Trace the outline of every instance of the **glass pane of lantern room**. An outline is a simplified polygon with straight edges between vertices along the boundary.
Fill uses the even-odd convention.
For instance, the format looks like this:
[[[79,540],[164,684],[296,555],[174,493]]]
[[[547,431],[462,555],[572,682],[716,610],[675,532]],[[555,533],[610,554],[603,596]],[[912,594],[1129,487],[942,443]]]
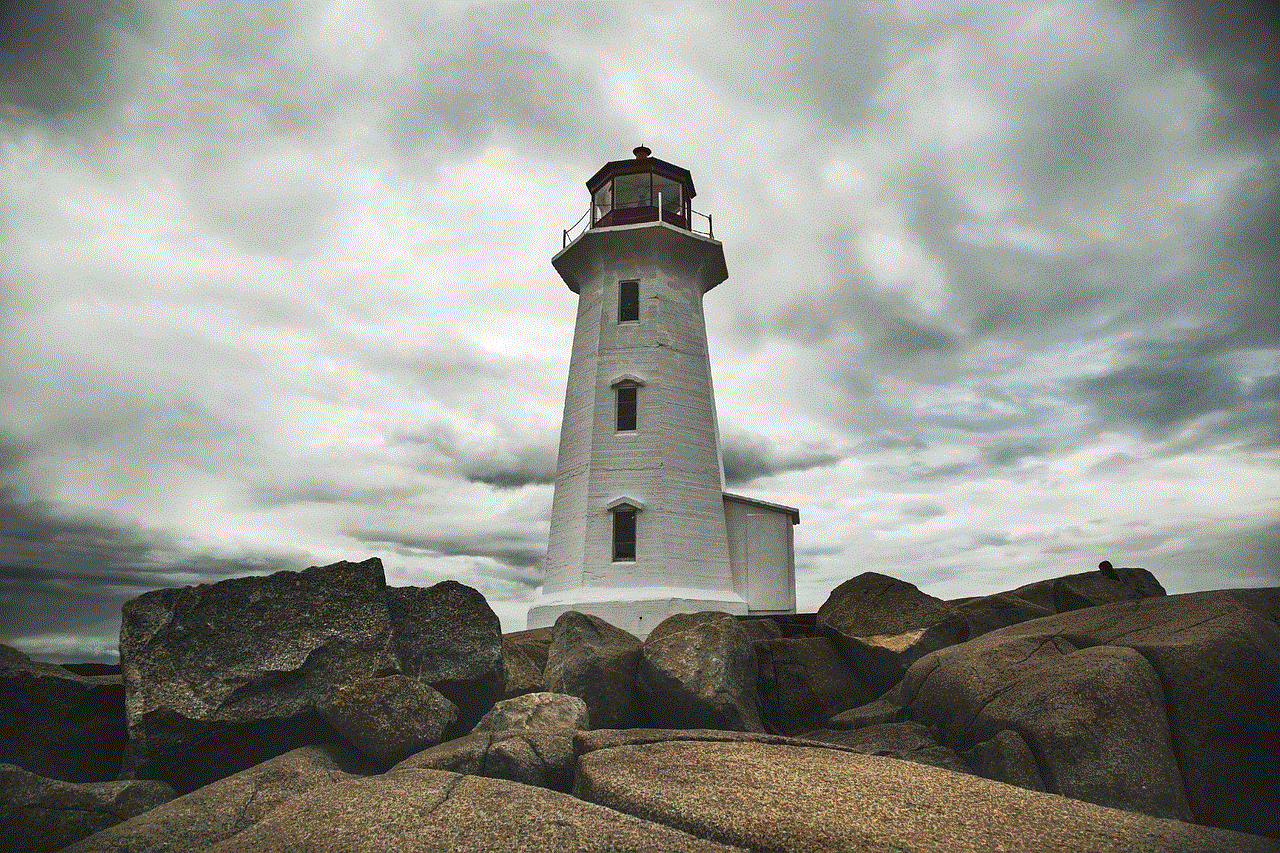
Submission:
[[[646,206],[650,205],[650,174],[645,172],[640,174],[618,176],[614,180],[615,207],[620,208]]]
[[[593,198],[593,202],[595,206],[593,217],[593,221],[597,221],[609,213],[612,208],[612,182],[607,182],[596,191]]]
[[[653,181],[653,188],[655,195],[661,194],[662,207],[665,212],[677,214],[682,213],[681,196],[681,185],[676,181],[663,177],[654,174]]]

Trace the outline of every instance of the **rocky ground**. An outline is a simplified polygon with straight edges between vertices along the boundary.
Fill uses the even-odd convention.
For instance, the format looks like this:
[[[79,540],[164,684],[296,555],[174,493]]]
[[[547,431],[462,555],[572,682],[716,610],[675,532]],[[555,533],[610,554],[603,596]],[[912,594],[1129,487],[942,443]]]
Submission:
[[[123,608],[120,674],[80,674],[0,647],[0,819],[5,850],[146,853],[189,851],[987,851],[1278,851],[1280,843],[1280,588],[1169,595],[1145,569],[1104,567],[978,598],[942,602],[899,580],[868,572],[839,585],[815,616],[743,619],[716,613],[681,614],[661,623],[644,642],[593,616],[566,612],[553,627],[504,635],[480,593],[453,581],[426,588],[387,588],[379,560],[146,593]]]

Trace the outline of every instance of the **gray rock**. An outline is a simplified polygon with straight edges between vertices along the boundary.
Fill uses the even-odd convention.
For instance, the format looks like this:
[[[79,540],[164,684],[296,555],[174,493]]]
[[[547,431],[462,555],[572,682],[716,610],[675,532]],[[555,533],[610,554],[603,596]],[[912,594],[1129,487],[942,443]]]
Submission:
[[[1220,591],[1145,598],[1071,611],[1003,628],[919,660],[892,697],[920,722],[939,725],[946,743],[962,753],[1011,729],[1025,739],[1046,789],[1120,807],[1188,816],[1196,822],[1280,837],[1280,769],[1273,757],[1280,753],[1280,589]],[[1000,766],[992,759],[985,770]]]
[[[67,848],[63,853],[198,853],[254,824],[277,807],[303,792],[333,784],[370,770],[356,754],[345,746],[330,745],[299,748],[153,808],[133,818],[98,832]]]
[[[637,675],[637,691],[647,719],[656,726],[674,728],[706,728],[763,732],[756,684],[758,671],[753,644],[737,619],[727,614],[708,611],[703,613],[673,615],[657,625],[644,643]]]
[[[887,690],[900,680],[909,666],[926,653],[967,640],[968,628],[963,616],[950,604],[920,591],[913,584],[873,572],[866,572],[840,584],[828,597],[816,615],[816,625],[827,630],[859,679],[877,693]]]
[[[385,853],[504,853],[556,851],[560,853],[654,853],[726,853],[733,849],[697,838],[677,830],[582,801],[562,793],[500,779],[461,775],[426,769],[407,769],[377,777],[354,780],[297,797],[258,823],[212,849],[211,853]]]
[[[580,697],[586,704],[592,725],[601,728],[628,728],[639,724],[639,710],[635,690],[636,672],[643,644],[638,638],[596,616],[569,611],[560,615],[554,623],[545,672],[547,690]]]
[[[759,673],[758,688],[765,722],[771,730],[790,735],[820,727],[832,715],[870,700],[874,694],[855,678],[829,638],[825,637],[795,637],[770,639],[754,643]]]
[[[434,769],[504,779],[565,792],[571,791],[576,759],[573,747],[575,730],[561,726],[544,728],[521,728],[495,732],[478,732],[429,748],[402,761],[387,772],[395,772],[405,769]]]
[[[1036,851],[1040,853],[1115,853],[1276,851],[1275,840],[1112,809],[911,762],[833,750],[764,743],[725,743],[676,741],[598,750],[580,757],[575,793],[588,801],[683,829],[705,839],[776,853],[844,853],[861,850],[912,853],[987,853],[994,850]]]
[[[551,627],[547,627],[504,634],[502,640],[502,652],[506,677],[505,699],[531,692],[543,692],[548,690],[544,675],[551,639]]]
[[[448,699],[425,683],[404,676],[396,675],[364,680],[337,688],[321,708],[321,714],[338,733],[361,752],[379,764],[387,765],[442,741],[445,733],[457,720],[457,708]]]
[[[12,647],[0,645],[0,762],[11,763],[44,777],[79,782],[111,780],[118,774],[126,738],[123,685],[119,676],[82,676],[56,665],[36,662]]]
[[[457,732],[467,732],[506,693],[500,621],[481,594],[471,587],[449,580],[426,588],[408,587],[387,589],[387,602],[394,631],[394,646],[401,673],[427,682],[458,707]]]
[[[587,706],[580,698],[559,693],[541,692],[525,694],[498,702],[476,725],[474,732],[499,732],[514,729],[557,727],[571,729],[589,728],[590,724]]]
[[[0,764],[0,826],[3,830],[5,849],[11,853],[44,853],[60,849],[93,833],[126,820],[173,799],[177,795],[166,783],[152,780],[137,780],[87,783],[73,783],[45,778],[9,764]]]
[[[382,564],[376,558],[357,564],[343,562],[298,572],[284,571],[264,577],[236,578],[213,584],[153,591],[124,604],[121,634],[121,651],[130,739],[125,755],[124,776],[164,779],[184,793],[297,746],[334,737],[315,709],[333,687],[394,670]]]

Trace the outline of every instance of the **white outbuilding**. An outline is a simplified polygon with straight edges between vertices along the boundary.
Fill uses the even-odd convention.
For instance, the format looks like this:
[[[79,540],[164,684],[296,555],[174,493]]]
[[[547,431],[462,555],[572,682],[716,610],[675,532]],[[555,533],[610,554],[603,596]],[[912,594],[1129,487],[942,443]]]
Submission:
[[[591,206],[551,263],[579,299],[561,432],[544,586],[528,615],[529,628],[549,626],[567,609],[592,613],[642,638],[670,614],[713,609],[740,615],[795,613],[793,526],[799,523],[798,509],[724,493],[724,477],[703,310],[703,295],[728,277],[722,245],[713,238],[711,217],[692,211],[693,183],[689,171],[655,157],[642,145],[633,159],[609,162],[587,181]]]

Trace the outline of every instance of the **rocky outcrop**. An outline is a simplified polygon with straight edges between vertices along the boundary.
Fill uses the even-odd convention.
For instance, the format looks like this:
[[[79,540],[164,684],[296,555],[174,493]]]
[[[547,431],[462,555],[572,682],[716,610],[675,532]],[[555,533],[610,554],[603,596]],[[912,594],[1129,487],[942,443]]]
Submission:
[[[120,646],[130,738],[123,771],[126,776],[164,779],[180,791],[191,790],[297,746],[332,739],[332,732],[315,711],[333,687],[394,670],[382,564],[373,558],[362,563],[339,563],[298,572],[284,571],[264,577],[236,578],[213,584],[149,592],[124,604]]]
[[[92,835],[66,849],[65,853],[198,853],[254,824],[282,804],[301,793],[332,784],[371,769],[346,746],[329,745],[299,748],[187,794]]]
[[[499,732],[514,729],[556,727],[575,729],[589,728],[590,724],[587,706],[580,698],[559,693],[541,692],[526,694],[499,702],[476,725],[475,732]]]
[[[966,599],[952,603],[966,622],[970,639],[980,636],[994,630],[1055,613],[1053,609],[1022,599],[1010,593],[997,593],[992,595]]]
[[[828,743],[845,747],[858,753],[892,757],[964,773],[969,772],[969,767],[953,750],[938,743],[928,728],[916,722],[882,723],[854,729],[820,729],[804,733],[801,737],[807,740]]]
[[[118,774],[126,738],[123,685],[119,675],[82,676],[56,665],[36,662],[12,647],[0,645],[0,762],[11,763],[36,774],[53,779],[81,782],[111,780]]]
[[[450,580],[425,588],[415,587],[387,588],[386,598],[394,634],[394,649],[401,673],[428,683],[454,703],[458,710],[457,733],[468,732],[492,706],[504,696],[505,684],[500,621],[480,592],[455,581]]]
[[[705,839],[750,849],[792,853],[863,850],[956,853],[998,850],[1034,850],[1040,853],[1151,853],[1155,851],[1276,851],[1275,841],[1122,811],[891,758],[780,744],[675,741],[597,750],[581,756],[575,792],[582,798],[651,821],[677,827]]]
[[[758,689],[765,723],[770,730],[789,735],[817,728],[836,713],[861,704],[873,698],[873,692],[856,679],[830,639],[826,637],[768,638],[754,643],[758,664]]]
[[[763,731],[756,685],[758,667],[752,642],[737,619],[727,614],[715,612],[673,615],[655,626],[643,646],[637,677],[637,690],[647,719],[657,726]]]
[[[1008,595],[1057,613],[1112,603],[1166,595],[1166,591],[1156,578],[1146,569],[1131,567],[1111,567],[1109,563],[1105,563],[1106,568],[1033,582],[1008,591]]]
[[[397,764],[390,772],[408,769],[434,769],[504,779],[565,792],[571,791],[575,765],[573,742],[576,730],[563,726],[545,728],[515,728],[498,732],[484,731],[458,738],[425,750]]]
[[[915,720],[938,726],[947,745],[975,756],[983,773],[995,773],[1005,764],[1050,791],[1118,807],[1191,818],[1200,823],[1280,837],[1280,771],[1273,757],[1280,752],[1280,627],[1280,590],[1228,590],[1133,600],[1057,614],[994,631],[962,645],[940,650],[915,664],[893,696]],[[1006,730],[1017,735],[1035,760],[1034,775],[1016,741]]]
[[[922,592],[910,583],[868,571],[846,581],[833,590],[816,615],[816,624],[829,633],[859,679],[878,693],[886,690],[898,682],[912,663],[929,652],[964,641],[968,635],[968,627],[963,617],[948,603]]]
[[[506,678],[504,698],[510,698],[525,693],[547,691],[547,686],[544,676],[551,639],[551,627],[547,627],[504,634],[502,638],[502,653]]]
[[[642,644],[638,638],[594,615],[570,611],[560,615],[554,623],[545,672],[547,690],[579,697],[586,703],[592,725],[599,728],[628,728],[639,724],[639,711],[635,688],[636,675]]]
[[[337,688],[321,707],[321,715],[349,743],[376,763],[385,766],[442,741],[457,719],[457,708],[441,694],[423,682],[403,676],[396,675],[364,680]]]
[[[726,853],[732,848],[690,836],[684,832],[582,801],[562,793],[503,780],[423,769],[408,769],[374,778],[350,781],[294,798],[257,824],[212,849],[211,853],[400,853],[504,853],[508,851],[583,851],[613,851],[617,853]]]
[[[174,798],[176,794],[166,783],[152,780],[137,780],[84,783],[73,783],[45,778],[8,764],[0,764],[0,828],[4,836],[4,849],[12,853],[43,853],[58,850],[93,833],[124,821]]]

